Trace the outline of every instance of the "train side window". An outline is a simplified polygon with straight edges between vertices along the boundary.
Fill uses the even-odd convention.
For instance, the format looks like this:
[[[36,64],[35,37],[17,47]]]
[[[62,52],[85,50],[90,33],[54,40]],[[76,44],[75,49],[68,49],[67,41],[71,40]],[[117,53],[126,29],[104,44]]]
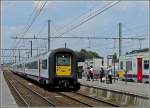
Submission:
[[[20,64],[16,66],[18,67],[16,68],[21,68],[22,66],[22,64]]]
[[[92,66],[94,62],[90,62],[90,63]]]
[[[33,62],[25,64],[25,67],[28,69],[37,69],[38,67],[38,65],[36,61],[34,62]]]
[[[47,69],[47,60],[42,60],[42,69]]]
[[[123,69],[123,61],[120,61],[120,69]]]
[[[126,61],[126,71],[128,71],[132,70],[132,61]]]
[[[38,63],[36,62],[32,62],[32,67],[30,68],[35,69],[39,68],[38,67]]]
[[[29,68],[29,63],[26,63],[25,66],[28,70]]]
[[[149,60],[144,60],[144,69],[147,70],[149,69]]]

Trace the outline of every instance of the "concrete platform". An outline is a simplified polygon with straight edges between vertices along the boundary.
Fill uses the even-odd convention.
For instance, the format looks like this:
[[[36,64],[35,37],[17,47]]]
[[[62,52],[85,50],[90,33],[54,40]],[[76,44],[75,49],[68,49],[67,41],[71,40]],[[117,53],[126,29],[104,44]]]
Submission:
[[[79,79],[79,82],[84,85],[92,86],[100,88],[103,88],[114,91],[118,91],[120,92],[132,94],[144,97],[149,98],[149,93],[150,89],[149,88],[149,84],[138,83],[132,82],[127,82],[127,83],[126,85],[124,81],[116,81],[111,84],[101,83],[99,79],[96,81],[87,81],[85,77],[81,78],[83,79]]]
[[[3,75],[3,73],[0,69],[0,107],[18,107],[13,96],[12,95],[10,89],[8,87]]]

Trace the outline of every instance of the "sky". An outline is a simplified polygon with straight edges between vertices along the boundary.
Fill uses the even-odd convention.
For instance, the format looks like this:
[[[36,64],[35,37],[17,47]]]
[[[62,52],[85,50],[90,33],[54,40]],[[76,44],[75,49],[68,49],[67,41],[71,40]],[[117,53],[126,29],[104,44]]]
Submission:
[[[98,37],[104,37],[108,38],[110,37],[114,38],[118,37],[119,33],[118,24],[122,22],[122,37],[131,37],[146,38],[142,41],[134,40],[122,40],[122,54],[129,51],[135,50],[140,48],[140,42],[141,44],[141,48],[147,48],[149,45],[148,39],[149,31],[148,33],[149,27],[149,8],[148,1],[121,1],[121,2],[100,14],[78,27],[68,32],[63,35],[59,35],[69,30],[73,27],[79,24],[91,15],[93,15],[100,10],[104,9],[107,4],[115,2],[116,1],[55,1],[48,1],[39,15],[27,33],[23,35],[23,33],[26,29],[25,30],[26,26],[30,24],[36,13],[40,10],[41,6],[46,2],[44,1],[41,2],[37,1],[2,1],[1,12],[1,16],[2,24],[1,22],[2,38],[2,48],[30,48],[30,40],[16,40],[11,38],[16,36],[21,37],[22,35],[25,37],[34,37],[34,35],[37,37],[47,37],[47,24],[48,20],[51,20],[51,36],[55,37],[60,36],[65,37],[69,36],[78,37],[82,36],[89,37],[95,36]],[[89,50],[97,52],[101,56],[106,57],[107,55],[111,55],[116,52],[118,55],[118,40],[100,40],[78,39],[51,39],[51,49],[59,48],[61,47],[65,47],[65,43],[67,44],[67,48],[70,48],[76,51],[83,49]],[[33,40],[33,48],[38,49],[42,48],[47,49],[47,41],[41,40]],[[2,55],[17,55],[18,57],[18,52],[5,51]],[[24,57],[27,56],[27,51],[22,51],[20,56]],[[33,52],[33,56],[43,51],[38,50]]]

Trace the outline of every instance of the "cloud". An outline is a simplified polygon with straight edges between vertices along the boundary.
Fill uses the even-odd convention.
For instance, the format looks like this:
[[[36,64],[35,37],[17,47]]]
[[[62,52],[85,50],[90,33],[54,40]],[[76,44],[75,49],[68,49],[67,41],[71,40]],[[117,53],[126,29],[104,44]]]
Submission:
[[[32,6],[35,8],[40,9],[42,5],[46,2],[46,4],[44,8],[48,8],[49,6],[53,1],[47,1],[49,2],[43,1],[33,1]]]
[[[150,1],[121,1],[116,7],[115,5],[115,9],[119,10],[118,9],[121,11],[123,11],[130,10],[128,9],[134,6],[136,6],[137,8],[137,6],[141,7],[141,6],[145,8],[146,6],[146,9],[149,5],[148,6],[149,2]]]
[[[114,7],[115,10],[126,11],[130,6],[132,2],[133,1],[120,1],[120,3],[115,6]]]
[[[32,4],[34,8],[38,8],[39,9],[44,2],[45,1],[33,1],[33,4]]]

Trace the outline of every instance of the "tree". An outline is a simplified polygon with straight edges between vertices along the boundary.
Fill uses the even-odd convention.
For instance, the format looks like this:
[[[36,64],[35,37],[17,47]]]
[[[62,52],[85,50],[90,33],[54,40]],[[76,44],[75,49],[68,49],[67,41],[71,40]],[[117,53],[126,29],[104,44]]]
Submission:
[[[82,49],[78,52],[76,52],[77,54],[78,59],[77,57],[78,61],[85,61],[85,59],[99,58],[103,58],[99,56],[98,53],[92,51],[88,51],[84,49]]]

